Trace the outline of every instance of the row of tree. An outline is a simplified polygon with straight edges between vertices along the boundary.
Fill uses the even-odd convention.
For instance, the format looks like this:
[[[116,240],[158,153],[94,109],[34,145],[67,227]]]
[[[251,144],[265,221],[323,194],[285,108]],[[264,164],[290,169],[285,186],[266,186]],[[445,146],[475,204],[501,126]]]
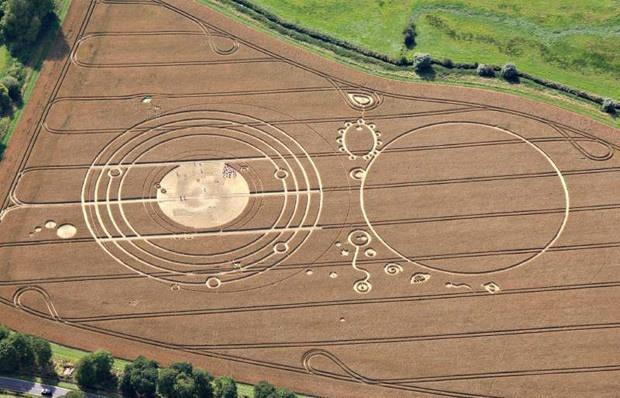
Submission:
[[[9,61],[9,65],[4,76],[0,76],[0,117],[12,115],[14,108],[22,106],[22,89],[26,80],[24,64],[29,62],[37,43],[46,32],[59,26],[59,21],[56,13],[55,0],[0,0],[0,44],[7,47],[12,57]],[[8,122],[4,121],[0,126],[0,136],[8,126]]]
[[[53,369],[53,365],[51,360],[52,354],[50,343],[40,338],[20,333],[10,331],[6,328],[0,325],[0,372],[7,374],[26,374],[34,373],[46,375],[50,373]]]
[[[131,398],[154,398],[158,396],[165,398],[238,398],[237,383],[231,378],[226,376],[215,378],[205,371],[194,367],[190,363],[184,362],[173,363],[167,368],[161,368],[157,362],[141,356],[126,366],[119,380],[113,371],[114,359],[110,353],[103,351],[98,351],[81,358],[76,367],[76,381],[81,388],[89,390],[114,390],[118,388],[124,397]],[[254,387],[254,398],[296,398],[295,394],[289,390],[276,387],[263,380]]]
[[[129,398],[223,398],[238,398],[237,385],[234,379],[226,376],[215,378],[205,371],[185,362],[172,363],[168,368],[161,368],[157,362],[141,356],[131,363],[127,364],[122,374],[118,375],[114,372],[114,357],[107,351],[97,351],[81,358],[76,365],[75,380],[82,389],[91,390],[120,391],[123,396]],[[50,342],[34,336],[11,331],[0,324],[0,374],[42,375],[46,376],[55,375]],[[276,387],[264,380],[254,386],[254,398],[296,398],[295,394],[290,390]],[[72,394],[72,398],[82,397],[83,393]]]
[[[31,53],[33,46],[46,30],[59,22],[55,10],[55,4],[54,0],[0,0],[0,38],[7,47],[13,56],[23,61],[27,61]]]

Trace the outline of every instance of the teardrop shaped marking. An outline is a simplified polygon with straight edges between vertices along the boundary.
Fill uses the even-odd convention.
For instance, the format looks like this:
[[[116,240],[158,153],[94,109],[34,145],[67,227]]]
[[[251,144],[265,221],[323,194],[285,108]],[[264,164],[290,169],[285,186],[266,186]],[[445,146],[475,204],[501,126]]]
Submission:
[[[348,105],[357,110],[370,110],[376,108],[381,102],[381,98],[377,94],[373,93],[368,93],[356,91],[348,91],[345,93],[345,98]]]

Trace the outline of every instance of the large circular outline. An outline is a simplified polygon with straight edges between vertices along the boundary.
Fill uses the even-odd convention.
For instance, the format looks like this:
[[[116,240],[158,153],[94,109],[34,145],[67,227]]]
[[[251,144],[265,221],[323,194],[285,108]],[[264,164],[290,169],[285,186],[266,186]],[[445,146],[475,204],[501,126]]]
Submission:
[[[383,146],[383,150],[387,149],[393,143],[406,136],[424,129],[438,126],[457,125],[480,125],[494,129],[510,135],[524,142],[534,149],[545,158],[555,171],[561,182],[564,193],[565,203],[565,208],[562,221],[559,228],[549,242],[538,252],[530,257],[508,266],[488,271],[483,271],[461,272],[448,270],[416,261],[402,254],[384,241],[374,228],[365,209],[364,195],[364,191],[366,180],[375,161],[379,158],[383,151],[379,152],[377,156],[373,157],[366,167],[366,171],[360,185],[360,205],[363,216],[366,223],[373,234],[386,248],[399,257],[406,261],[430,270],[457,275],[479,275],[496,273],[520,267],[534,260],[543,254],[558,240],[564,229],[568,220],[570,209],[570,201],[568,188],[565,180],[560,170],[550,156],[545,152],[527,139],[516,133],[506,129],[493,125],[479,122],[459,121],[433,123],[421,126],[401,134]]]
[[[192,113],[202,115],[206,113],[211,115],[215,114],[232,116],[232,119],[241,118],[245,123],[237,121],[223,120],[227,125],[226,127],[249,128],[253,131],[268,137],[292,156],[293,164],[297,163],[300,171],[302,180],[306,182],[306,187],[302,194],[307,196],[307,201],[303,215],[304,223],[310,215],[315,219],[311,226],[316,227],[321,217],[324,200],[322,192],[322,180],[315,163],[307,152],[296,139],[277,127],[245,114],[219,110],[191,109],[182,111],[172,112],[162,115],[158,119],[164,120],[185,113]],[[102,249],[118,262],[135,272],[144,276],[162,281],[194,286],[205,284],[202,282],[182,282],[148,274],[141,270],[131,266],[110,251],[100,240],[94,232],[90,222],[87,206],[82,206],[84,217],[89,230]],[[84,179],[82,190],[82,202],[86,202],[86,190],[91,188],[88,183],[92,178],[93,167],[101,168],[100,160],[113,145],[123,140],[125,134],[121,134],[104,147],[93,161]],[[280,138],[274,136],[274,135],[254,126],[267,126],[290,141],[300,151],[296,153]],[[287,255],[276,261],[271,265],[248,275],[243,275],[227,282],[248,278],[264,272],[276,266],[289,256]],[[313,194],[310,190],[315,190],[310,183],[310,179],[314,180],[319,190],[318,207],[311,205],[317,200],[312,198]],[[141,259],[134,257],[123,248],[115,244],[117,248],[134,260],[149,268],[153,268],[152,264],[146,263]],[[139,123],[125,132],[135,131],[142,126],[152,123],[156,118]],[[300,240],[297,246],[302,246],[313,233],[310,229]],[[300,161],[300,157],[309,164],[314,175],[313,177]],[[172,120],[170,124],[191,121],[197,119],[185,118],[178,120]],[[135,137],[124,143],[116,150],[112,152],[112,156],[118,153],[127,143],[137,138]],[[288,165],[289,164],[280,151],[274,148],[274,152]],[[99,181],[104,173],[99,173],[95,189],[99,187]],[[152,131],[160,126],[148,127],[145,132]],[[167,271],[171,274],[183,276],[185,273],[173,272]],[[109,195],[104,202],[109,209]],[[293,231],[293,237],[286,240],[291,241],[299,231]],[[237,133],[248,134],[234,128]],[[232,270],[227,273],[237,272],[240,270]],[[112,181],[108,180],[108,190]],[[297,202],[295,206],[295,212],[299,206]],[[273,255],[272,249],[267,257]],[[202,277],[207,274],[195,274]],[[109,158],[105,165],[111,163]],[[218,275],[225,274],[221,271]],[[253,136],[254,139],[261,139]],[[288,225],[293,221],[289,220]],[[299,158],[297,154],[302,154]],[[94,206],[97,210],[99,206]],[[259,260],[260,263],[264,258]],[[248,125],[248,121],[252,126]]]
[[[129,253],[122,247],[118,245],[114,245],[121,251],[133,259],[145,265],[158,269],[162,271],[171,273],[176,275],[180,275],[203,276],[203,274],[194,274],[187,272],[177,272],[164,268],[155,266],[149,263],[145,263],[144,259],[138,257],[133,253]],[[158,257],[148,252],[145,253],[144,249],[132,245],[133,247],[153,258],[158,260]],[[139,135],[133,138],[122,146],[123,149],[125,145],[133,140],[137,139],[141,139],[143,133],[140,133]],[[149,141],[149,139],[142,141],[135,147],[138,147]],[[286,147],[283,143],[279,142],[282,147],[287,149],[290,153],[290,149]],[[97,180],[97,188],[101,178],[101,173]],[[116,224],[112,226],[118,231],[120,230]],[[105,226],[101,225],[105,233],[107,233]],[[172,121],[171,124],[180,122],[178,121]],[[173,263],[175,262],[166,259],[166,261]],[[236,272],[239,270],[232,270],[229,272]],[[276,148],[271,148],[277,153],[279,152],[274,149]],[[290,166],[286,160],[284,160],[286,164]],[[106,203],[109,213],[109,205]],[[218,272],[219,275],[223,274],[223,272]],[[127,155],[123,156],[123,160],[124,159]],[[265,134],[261,130],[260,133]],[[252,137],[256,139],[260,139],[256,137]],[[248,133],[242,133],[246,135]],[[118,149],[117,151],[114,153],[118,153]],[[267,253],[271,253],[268,250]],[[260,260],[262,260],[266,257],[264,257]],[[182,137],[187,137],[186,135]],[[307,214],[304,216],[307,217]],[[277,239],[278,237],[274,238]]]
[[[200,137],[206,135],[220,137],[243,143],[245,145],[249,144],[236,137],[229,137],[219,134],[199,134],[191,133],[183,136],[168,139],[162,142],[168,143],[173,141],[176,139],[181,139],[191,137]],[[199,265],[186,262],[169,260],[169,259],[156,256],[152,253],[147,252],[143,249],[135,245],[131,245],[137,248],[141,252],[156,259],[162,260],[182,266],[193,267],[198,267]],[[122,197],[122,184],[131,170],[131,165],[129,165],[122,177],[118,187],[117,194],[118,197]],[[163,252],[167,252],[174,255],[177,255],[168,249],[165,249],[145,239],[143,242],[152,247]],[[279,223],[285,211],[288,200],[288,195],[286,195],[284,201],[282,209],[279,214],[275,224]],[[139,235],[139,234],[125,216],[123,212],[122,214],[124,223],[129,227],[134,234]],[[155,144],[135,158],[132,162],[134,163],[140,159],[152,148],[156,147],[159,144]],[[279,167],[265,152],[258,150],[267,159],[272,163],[274,167]],[[164,267],[154,267],[165,272],[175,272]],[[195,274],[188,272],[182,272],[182,274],[190,276],[198,276],[204,274]],[[229,272],[236,272],[239,270],[233,270],[229,271],[216,272],[215,275],[220,275]],[[136,148],[150,141],[150,138],[141,142],[133,148]],[[227,259],[222,261],[210,263],[214,265],[230,262]],[[108,210],[108,215],[112,221],[112,213],[110,210],[109,205],[106,205]],[[265,234],[251,244],[254,245],[265,237]],[[283,184],[284,193],[289,193],[286,184]],[[177,130],[171,131],[174,133],[186,130],[186,128],[182,128]],[[298,191],[297,179],[295,177],[295,190]],[[212,257],[217,256],[226,255],[219,253],[217,254],[211,254]],[[236,258],[239,259],[243,259],[251,255],[251,254]],[[122,233],[118,226],[114,225],[115,228],[118,232]],[[278,239],[278,237],[274,237],[268,244]],[[185,254],[181,254],[177,254],[182,257],[190,257]],[[233,130],[244,135],[250,136],[249,134]],[[122,209],[122,203],[118,203],[119,209]],[[260,141],[264,143],[264,141],[255,137],[251,137]],[[295,213],[297,207],[297,202],[293,212]],[[288,167],[290,166],[286,160],[284,160]],[[223,130],[228,130],[225,128],[220,128]],[[99,178],[96,183],[99,184]],[[204,255],[196,257],[205,257]],[[276,152],[275,148],[271,148]],[[278,153],[281,158],[283,156]],[[287,225],[290,225],[290,220]],[[265,145],[269,146],[266,142]],[[126,154],[123,159],[127,156]]]
[[[147,256],[157,260],[166,261],[180,266],[197,267],[200,265],[179,262],[167,259],[149,252],[140,247],[135,244],[131,243],[131,246]],[[110,205],[113,204],[118,205],[120,210],[123,207],[122,203],[112,202],[111,203],[107,196],[105,203],[108,216],[112,222],[112,225],[116,231],[126,237],[116,223]],[[180,271],[175,271],[165,267],[157,266],[150,264],[151,267],[163,272],[167,272],[179,275],[188,276],[197,276],[210,275],[209,273],[203,274],[197,274],[192,272]],[[122,183],[131,170],[131,164],[128,163],[125,167],[127,169],[123,174],[117,192],[117,197],[122,197]],[[131,254],[118,245],[115,245],[123,252],[137,261],[143,263],[149,260],[137,256],[136,254]],[[124,212],[121,212],[124,224],[130,228],[134,233],[139,236],[139,234],[125,216]],[[146,243],[150,246],[159,250],[166,251],[154,244],[147,239],[140,240]],[[216,272],[214,275],[221,275],[239,271],[234,269],[229,271]],[[103,176],[103,173],[98,176],[95,188],[95,192],[99,188],[99,184]],[[203,136],[203,134],[190,134],[188,135],[184,135],[178,138],[183,138],[195,136]],[[104,233],[110,237],[110,235],[104,225],[104,223],[99,222],[100,226],[104,229]],[[150,141],[150,138],[141,142],[136,146],[132,150]],[[134,163],[143,156],[147,152],[143,152],[131,162]],[[170,142],[175,140],[177,138],[170,138],[162,142]],[[214,262],[213,264],[223,264],[229,261]],[[182,129],[170,131],[173,133],[185,130],[187,129]],[[283,212],[281,212],[276,223],[280,221]],[[236,257],[239,259],[247,257],[252,254],[241,257]],[[109,186],[105,193],[110,193],[110,189]],[[284,193],[288,192],[285,185],[284,187]],[[148,130],[140,134],[148,133],[152,130]],[[130,152],[127,155],[123,156],[122,161],[126,158]],[[101,216],[97,214],[97,219],[100,220]],[[275,241],[279,237],[275,237],[271,242]],[[267,247],[265,246],[262,248],[257,250],[257,252]],[[288,196],[285,196],[285,203],[288,199]],[[96,211],[98,214],[99,207],[96,207]],[[276,166],[272,159],[268,159]],[[151,148],[158,146],[155,143]],[[134,138],[134,139],[140,137],[140,135]],[[286,207],[286,202],[283,206]],[[262,260],[267,257],[263,257]]]

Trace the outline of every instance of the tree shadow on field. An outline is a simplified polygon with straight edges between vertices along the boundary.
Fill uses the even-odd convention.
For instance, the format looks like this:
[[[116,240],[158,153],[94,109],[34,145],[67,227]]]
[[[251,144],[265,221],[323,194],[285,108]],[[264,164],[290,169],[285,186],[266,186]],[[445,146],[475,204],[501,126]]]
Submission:
[[[24,64],[36,70],[40,70],[45,60],[58,60],[63,59],[70,53],[70,46],[62,29],[60,20],[55,14],[47,20],[40,36],[34,44],[29,48],[25,48],[14,51],[11,51],[12,55]]]
[[[69,53],[71,49],[64,33],[60,28],[56,33],[53,38],[54,42],[52,46],[47,53],[45,58],[55,60],[60,59],[64,59]]]

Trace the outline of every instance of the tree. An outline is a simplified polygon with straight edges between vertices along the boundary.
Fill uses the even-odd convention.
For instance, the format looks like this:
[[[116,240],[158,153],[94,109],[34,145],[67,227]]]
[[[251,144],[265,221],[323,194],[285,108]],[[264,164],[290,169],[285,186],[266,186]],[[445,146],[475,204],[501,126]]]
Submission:
[[[91,355],[87,355],[79,360],[76,366],[75,375],[76,380],[78,385],[82,388],[92,389],[96,388],[97,384],[96,371],[94,361]]]
[[[501,71],[501,75],[505,80],[510,81],[517,81],[518,79],[518,71],[515,65],[510,63],[506,63],[502,68]]]
[[[278,389],[277,390],[277,398],[297,398],[296,394],[293,392],[285,388],[280,388]]]
[[[261,381],[254,386],[254,398],[277,398],[275,386],[265,381]]]
[[[173,389],[175,398],[191,398],[195,397],[195,392],[196,388],[194,380],[192,376],[185,373],[179,373],[175,379],[175,383]]]
[[[32,370],[36,365],[35,355],[32,348],[30,341],[31,337],[20,333],[12,333],[5,341],[14,348],[17,353],[17,370],[21,371]]]
[[[417,73],[421,73],[426,72],[430,70],[432,65],[432,59],[430,55],[428,54],[415,54],[413,60],[413,65],[414,69]]]
[[[38,337],[30,336],[30,344],[35,357],[35,362],[37,367],[42,370],[45,369],[49,369],[51,366],[52,351],[51,346],[49,342]]]
[[[237,398],[237,387],[236,383],[232,378],[224,376],[225,377],[220,377],[215,380],[214,385],[214,398]]]
[[[160,371],[159,375],[158,388],[160,394],[164,397],[174,397],[174,386],[176,378],[178,371],[172,368],[167,368]]]
[[[123,396],[133,398],[152,398],[156,397],[156,390],[159,376],[158,373],[158,365],[156,361],[149,360],[140,355],[133,363],[126,365],[120,385]]]
[[[94,389],[99,388],[110,389],[116,386],[116,377],[112,372],[112,368],[114,361],[112,355],[108,352],[100,350],[87,355],[80,360],[76,367],[76,380],[80,387]]]
[[[114,362],[113,356],[107,351],[100,350],[91,354],[94,362],[95,370],[95,376],[98,382],[102,386],[109,385],[113,381],[115,381],[115,376],[112,371]]]
[[[171,364],[170,368],[175,370],[179,373],[192,374],[193,372],[193,366],[191,363],[185,362],[177,362]]]
[[[601,110],[612,115],[616,114],[616,105],[614,101],[610,98],[605,98],[601,106]]]
[[[213,389],[212,385],[213,377],[205,371],[201,369],[194,369],[193,374],[194,381],[195,385],[196,396],[201,398],[206,397],[213,397]]]
[[[168,368],[162,370],[159,374],[159,379],[158,384],[159,394],[165,398],[213,398],[213,390],[211,385],[212,377],[205,371],[198,369],[194,369],[190,363],[182,362],[174,363]]]
[[[6,43],[12,53],[22,55],[37,40],[44,26],[54,14],[55,5],[53,0],[6,0],[3,6],[4,15],[0,21],[0,31],[4,37]]]
[[[5,373],[14,373],[17,371],[19,366],[18,353],[13,345],[9,343],[8,339],[4,339],[0,344],[0,372]]]
[[[416,42],[415,39],[417,35],[414,23],[410,23],[403,31],[404,38],[404,42],[405,46],[409,49],[411,49],[415,46]]]

